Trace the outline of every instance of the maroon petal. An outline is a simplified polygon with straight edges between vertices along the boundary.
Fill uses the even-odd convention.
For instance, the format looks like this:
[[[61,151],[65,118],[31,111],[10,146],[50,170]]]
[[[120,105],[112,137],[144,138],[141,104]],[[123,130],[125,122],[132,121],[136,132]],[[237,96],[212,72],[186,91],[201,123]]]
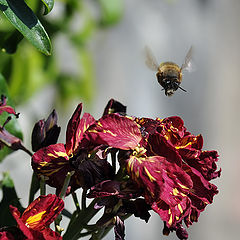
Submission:
[[[84,113],[84,114],[81,120],[80,117],[82,109],[82,104],[79,104],[71,118],[69,122],[67,127],[66,140],[66,151],[69,156],[71,156],[77,149],[83,137],[84,132],[88,129],[88,127],[94,123],[95,121],[95,119],[88,113]]]
[[[125,238],[125,228],[124,223],[123,219],[122,221],[120,217],[116,216],[115,221],[114,231],[115,233],[115,240],[124,240]]]
[[[76,137],[77,139],[77,133],[76,135],[79,126],[81,113],[82,111],[82,103],[80,103],[75,110],[75,111],[72,116],[68,123],[67,127],[66,138],[66,151],[68,155],[71,155],[76,147],[77,147],[78,143]]]
[[[97,145],[104,144],[114,148],[124,149],[122,150],[134,149],[138,145],[142,138],[140,130],[138,126],[134,121],[127,117],[116,115],[118,114],[109,114],[104,116],[95,124],[90,127],[86,133],[85,137],[88,141]]]
[[[32,167],[34,171],[39,177],[42,175],[46,177],[47,177],[46,183],[53,187],[57,188],[58,192],[62,188],[64,181],[64,180],[68,172],[74,171],[74,168],[70,166],[69,162],[69,158],[66,152],[64,145],[60,143],[60,144],[51,145],[47,147],[43,148],[42,148],[35,153],[32,158]],[[71,178],[69,186],[70,185],[73,189],[77,189],[79,187],[80,187],[77,175],[75,173]]]
[[[133,181],[137,182],[140,187],[144,189],[144,196],[147,203],[151,205],[153,210],[154,210],[161,216],[162,220],[167,222],[169,227],[174,225],[182,219],[186,214],[189,208],[190,201],[187,196],[193,184],[191,178],[186,174],[182,168],[172,162],[166,160],[166,158],[158,156],[143,158],[137,158],[132,156],[127,162],[127,170]]]

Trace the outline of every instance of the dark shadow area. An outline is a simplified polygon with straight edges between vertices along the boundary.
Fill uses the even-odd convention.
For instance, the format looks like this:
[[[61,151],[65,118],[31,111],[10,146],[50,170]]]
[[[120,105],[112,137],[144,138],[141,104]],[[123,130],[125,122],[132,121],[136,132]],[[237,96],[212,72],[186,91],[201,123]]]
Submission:
[[[7,0],[8,5],[18,18],[30,29],[32,28],[37,24],[38,20],[36,16],[35,16],[33,12],[27,5],[24,1],[25,0]],[[2,9],[0,10],[4,11],[7,9],[3,10]]]
[[[3,11],[7,10],[8,7],[2,4],[0,4],[0,10]]]

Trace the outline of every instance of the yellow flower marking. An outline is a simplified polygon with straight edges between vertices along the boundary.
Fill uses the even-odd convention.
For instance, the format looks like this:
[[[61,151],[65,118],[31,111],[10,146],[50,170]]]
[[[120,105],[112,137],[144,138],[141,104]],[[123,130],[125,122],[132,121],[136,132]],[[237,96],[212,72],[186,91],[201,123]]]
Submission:
[[[54,151],[54,154],[50,153],[46,154],[50,157],[55,157],[53,158],[63,157],[67,157],[69,156],[65,153],[67,152],[62,152],[58,151],[60,152]]]
[[[188,142],[186,145],[178,146],[174,147],[177,149],[181,149],[185,148],[190,145],[192,144],[192,142]]]
[[[42,167],[43,167],[49,164],[50,166],[50,163],[45,161],[41,162],[38,164]]]
[[[101,127],[103,127],[103,126],[100,122],[96,123]]]
[[[168,213],[170,216],[169,221],[168,222],[170,226],[171,226],[173,222],[172,213],[171,215],[171,210],[170,207]]]
[[[103,133],[107,133],[115,137],[118,135],[113,133],[109,130],[105,130],[104,128]]]
[[[173,188],[173,194],[174,196],[178,196],[178,194],[179,192],[177,188]]]
[[[44,211],[40,212],[32,216],[31,216],[26,220],[26,224],[31,228],[35,227],[40,221],[42,218],[43,214],[47,213],[45,212],[47,211]]]
[[[135,174],[138,179],[139,177],[139,170],[138,168]]]
[[[60,206],[57,206],[52,210],[56,211],[59,207]]]
[[[156,180],[150,173],[146,167],[144,166],[145,171],[147,174],[151,182],[156,181]]]
[[[177,184],[183,189],[184,189],[188,190],[189,188],[184,185],[183,185],[179,183]]]
[[[178,206],[179,210],[181,213],[182,215],[183,211],[182,207],[179,203],[177,206]]]
[[[139,159],[141,156],[145,154],[146,150],[145,148],[137,146],[134,150],[133,152],[133,156],[134,156]],[[142,161],[139,162],[142,163]]]

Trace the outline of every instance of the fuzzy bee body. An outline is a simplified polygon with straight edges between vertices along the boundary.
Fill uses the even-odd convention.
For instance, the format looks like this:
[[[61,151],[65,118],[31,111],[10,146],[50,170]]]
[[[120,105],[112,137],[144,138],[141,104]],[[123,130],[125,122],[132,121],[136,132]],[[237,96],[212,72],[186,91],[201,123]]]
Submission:
[[[177,89],[179,88],[184,91],[187,91],[181,87],[180,86],[180,85],[182,81],[182,70],[187,69],[185,70],[190,70],[191,61],[190,63],[192,52],[192,46],[189,50],[185,58],[185,60],[181,67],[179,67],[176,63],[172,62],[164,62],[159,65],[158,65],[156,60],[150,49],[147,47],[145,48],[146,58],[146,65],[151,69],[158,72],[156,74],[159,84],[162,86],[166,96],[172,96]]]

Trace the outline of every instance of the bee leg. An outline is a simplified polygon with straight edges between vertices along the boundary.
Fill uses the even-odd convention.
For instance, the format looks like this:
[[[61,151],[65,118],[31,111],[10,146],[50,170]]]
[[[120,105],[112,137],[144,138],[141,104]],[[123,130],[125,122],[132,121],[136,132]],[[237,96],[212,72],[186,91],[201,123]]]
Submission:
[[[179,86],[179,87],[182,91],[187,92],[187,90],[186,90]]]

